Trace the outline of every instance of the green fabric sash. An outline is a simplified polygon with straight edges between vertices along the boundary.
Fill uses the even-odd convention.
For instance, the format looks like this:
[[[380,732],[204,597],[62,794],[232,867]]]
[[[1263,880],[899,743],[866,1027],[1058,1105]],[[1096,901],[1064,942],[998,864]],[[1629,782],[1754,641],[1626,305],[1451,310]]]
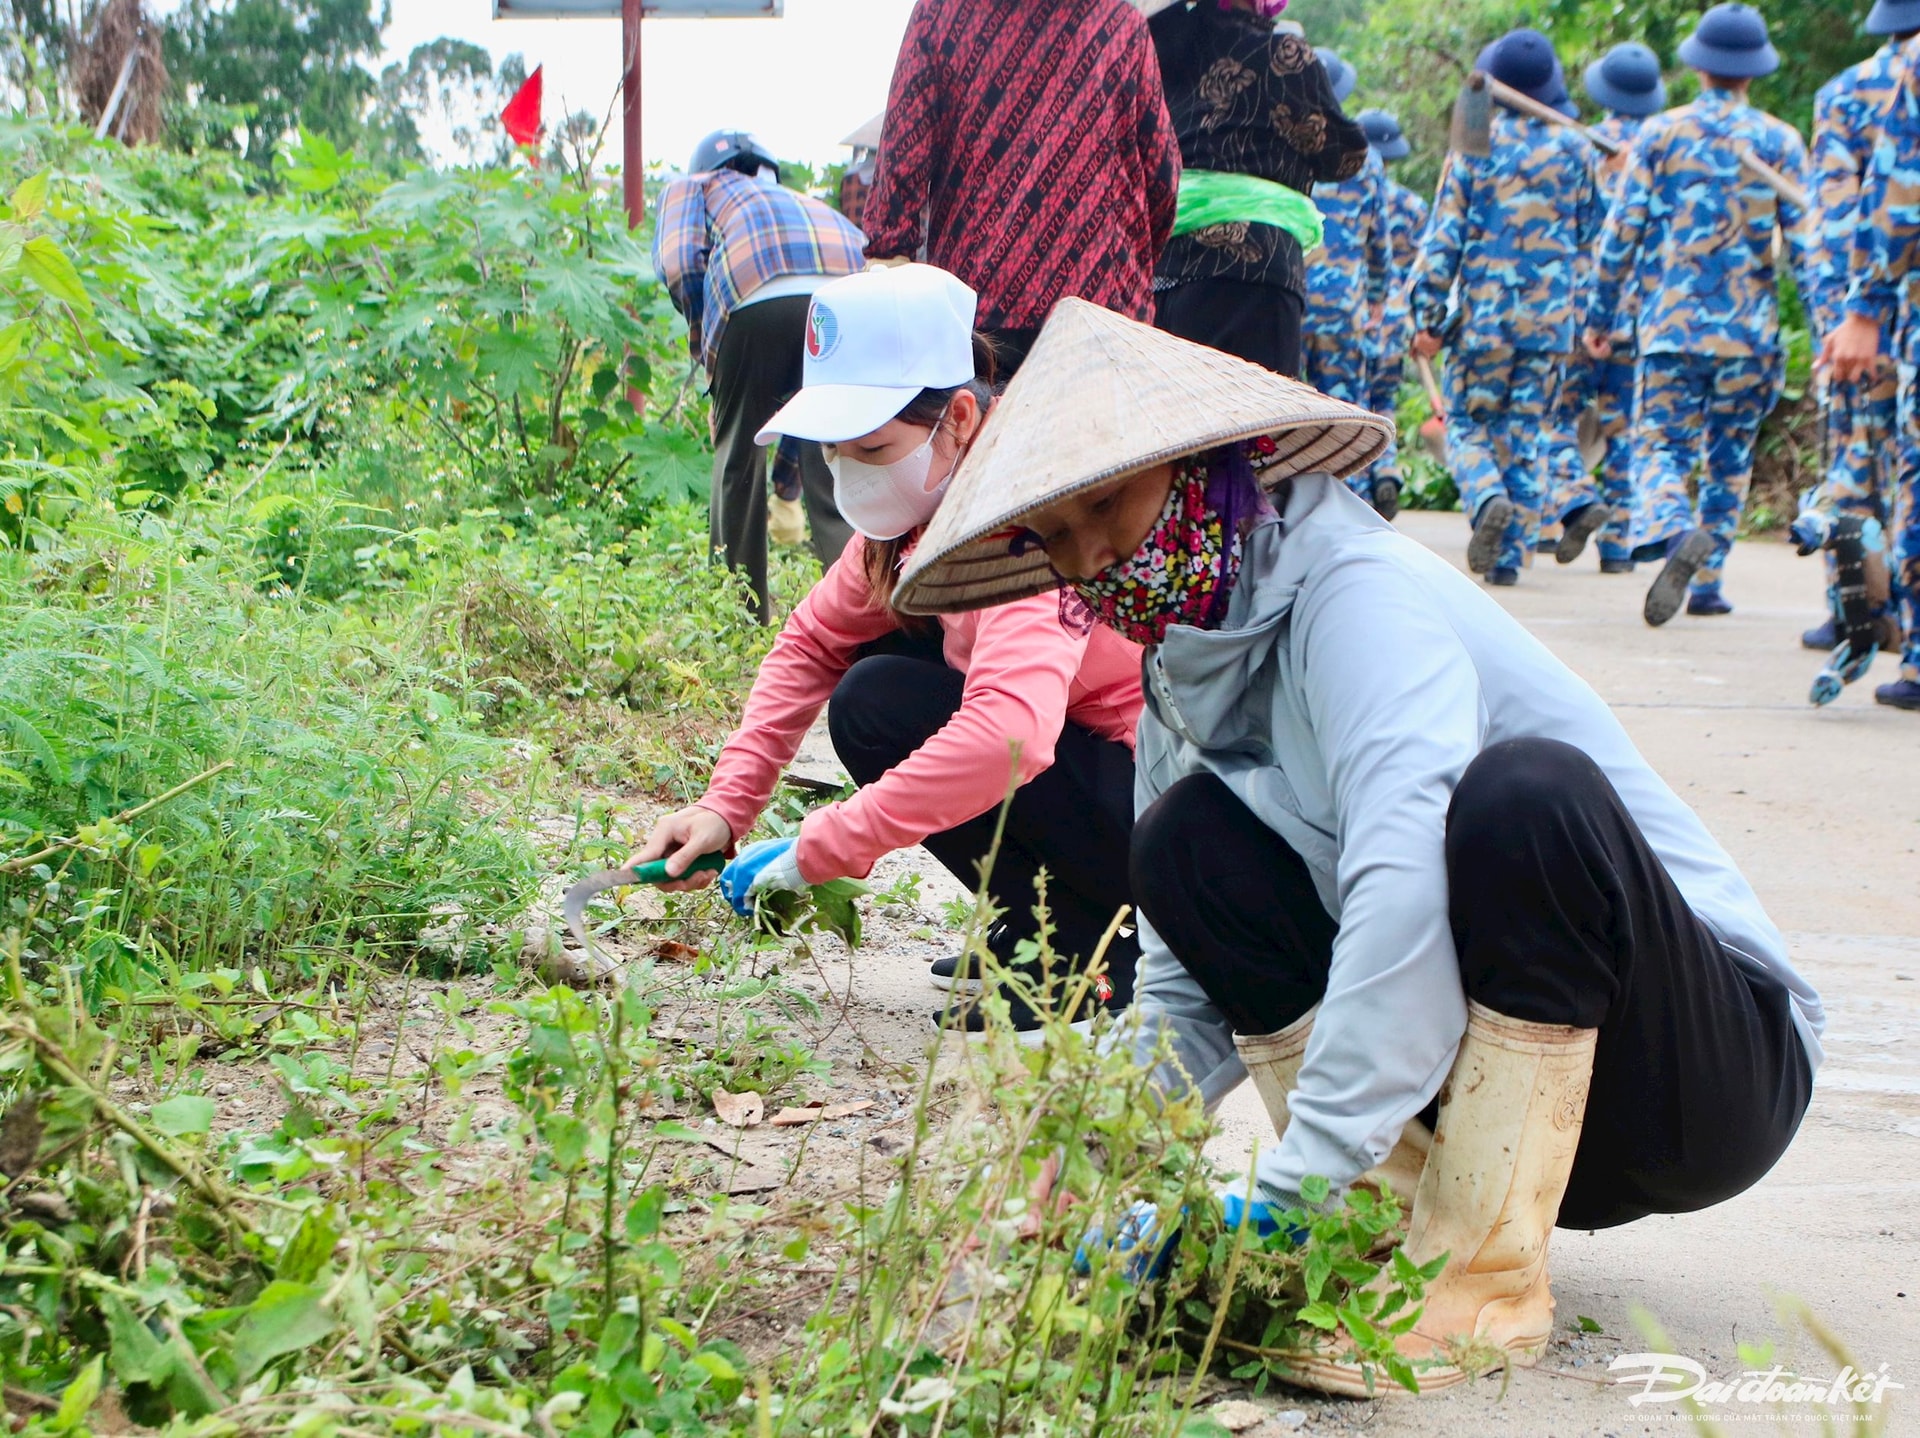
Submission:
[[[1190,169],[1183,172],[1179,186],[1174,235],[1180,235],[1221,223],[1248,222],[1277,226],[1295,237],[1304,253],[1309,253],[1322,244],[1323,222],[1320,213],[1309,197],[1288,187],[1250,175]]]

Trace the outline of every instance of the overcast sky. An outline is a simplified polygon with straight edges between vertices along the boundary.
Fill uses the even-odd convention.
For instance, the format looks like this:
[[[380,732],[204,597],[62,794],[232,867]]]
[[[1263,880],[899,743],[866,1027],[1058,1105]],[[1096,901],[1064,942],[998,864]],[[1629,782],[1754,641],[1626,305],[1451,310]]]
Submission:
[[[643,26],[643,147],[647,159],[683,168],[699,138],[722,127],[752,129],[777,155],[823,164],[846,157],[837,141],[883,109],[894,61],[913,0],[787,0],[780,20],[648,19]],[[518,50],[529,69],[545,64],[545,120],[550,127],[576,108],[604,114],[619,81],[621,28],[619,20],[492,20],[492,0],[392,0],[392,22],[386,34],[389,59],[404,61],[413,46],[446,34],[481,44],[498,59]]]

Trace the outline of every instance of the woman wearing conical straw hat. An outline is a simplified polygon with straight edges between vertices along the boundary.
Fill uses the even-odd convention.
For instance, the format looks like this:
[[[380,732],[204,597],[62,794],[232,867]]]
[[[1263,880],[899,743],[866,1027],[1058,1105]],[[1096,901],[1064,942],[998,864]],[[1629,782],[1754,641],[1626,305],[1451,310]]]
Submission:
[[[1225,1204],[1229,1221],[1271,1226],[1311,1176],[1394,1187],[1412,1207],[1404,1248],[1420,1264],[1451,1255],[1402,1347],[1428,1389],[1469,1376],[1450,1358],[1468,1346],[1533,1362],[1553,1328],[1546,1262],[1552,1227],[1600,1228],[1719,1203],[1758,1181],[1785,1150],[1807,1105],[1825,1015],[1730,856],[1639,754],[1603,701],[1459,571],[1393,529],[1339,481],[1379,453],[1387,422],[1256,367],[1070,300],[1058,307],[961,468],[894,594],[901,610],[931,614],[992,605],[1055,587],[1146,649],[1131,870],[1142,948],[1135,1001],[1142,1058],[1171,1048],[1159,1080],[1169,1093],[1196,1087],[1209,1103],[1251,1075],[1279,1135]],[[1298,1382],[1337,1393],[1368,1391],[1339,1338],[1291,1364]]]

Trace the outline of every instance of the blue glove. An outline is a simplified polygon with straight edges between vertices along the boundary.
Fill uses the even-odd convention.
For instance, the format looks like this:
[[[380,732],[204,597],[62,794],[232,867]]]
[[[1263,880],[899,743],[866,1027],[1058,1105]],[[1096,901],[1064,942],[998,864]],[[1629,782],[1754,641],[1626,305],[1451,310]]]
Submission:
[[[1122,1218],[1110,1240],[1100,1223],[1090,1226],[1074,1254],[1073,1271],[1084,1276],[1092,1271],[1092,1254],[1104,1248],[1122,1257],[1124,1274],[1129,1281],[1137,1284],[1163,1277],[1170,1261],[1179,1225],[1162,1234],[1157,1206],[1142,1200],[1134,1204]],[[1219,1196],[1227,1229],[1235,1230],[1245,1223],[1254,1237],[1265,1239],[1281,1231],[1278,1210],[1259,1200],[1249,1200],[1242,1193],[1228,1191]],[[1291,1225],[1286,1231],[1289,1242],[1297,1247],[1307,1241],[1307,1230]]]
[[[1084,1276],[1092,1271],[1094,1253],[1104,1249],[1119,1255],[1123,1259],[1122,1272],[1129,1282],[1138,1284],[1162,1277],[1168,1266],[1178,1226],[1162,1235],[1157,1205],[1137,1200],[1124,1214],[1110,1239],[1099,1222],[1090,1226],[1076,1249],[1073,1260],[1073,1271]]]
[[[807,886],[798,869],[795,837],[758,841],[745,846],[720,874],[718,885],[723,895],[741,917],[751,917],[753,913],[753,895],[770,890],[798,890]]]
[[[1275,1208],[1260,1200],[1250,1200],[1240,1192],[1229,1192],[1221,1195],[1224,1223],[1229,1230],[1237,1230],[1245,1222],[1253,1236],[1264,1239],[1281,1231]],[[1288,1241],[1296,1247],[1304,1244],[1308,1236],[1304,1228],[1290,1225],[1287,1230]]]

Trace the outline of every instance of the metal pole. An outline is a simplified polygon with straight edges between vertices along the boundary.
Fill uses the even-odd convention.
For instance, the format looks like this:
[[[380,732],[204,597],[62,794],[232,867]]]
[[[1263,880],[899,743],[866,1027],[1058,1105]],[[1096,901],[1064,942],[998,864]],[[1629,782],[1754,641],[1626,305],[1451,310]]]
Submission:
[[[623,81],[623,146],[622,177],[624,202],[630,229],[640,227],[645,209],[641,114],[641,38],[643,0],[622,0],[624,76]]]

